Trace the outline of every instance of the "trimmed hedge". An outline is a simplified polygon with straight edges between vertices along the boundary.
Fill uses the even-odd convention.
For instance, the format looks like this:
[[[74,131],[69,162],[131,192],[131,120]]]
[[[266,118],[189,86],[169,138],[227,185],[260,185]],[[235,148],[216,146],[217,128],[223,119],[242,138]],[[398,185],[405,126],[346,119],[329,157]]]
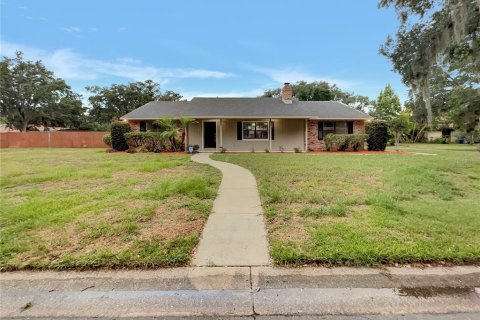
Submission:
[[[104,135],[102,139],[105,144],[111,147],[111,135],[109,134],[105,135]]]
[[[351,150],[356,151],[361,150],[364,145],[365,141],[367,138],[367,134],[326,134],[325,141],[326,147],[328,151],[349,151]]]
[[[146,133],[147,132],[129,132],[124,134],[124,137],[126,141],[129,148],[138,148],[143,145],[144,141],[144,137]]]
[[[141,149],[138,151],[155,152],[162,152],[165,148],[165,140],[162,136],[160,132],[127,132],[124,136],[128,145],[132,149]]]
[[[368,142],[368,150],[373,151],[384,151],[386,148],[388,140],[388,127],[386,121],[373,121],[366,124],[366,132],[368,135],[367,144]]]
[[[120,121],[118,121],[111,124],[111,145],[113,149],[119,151],[123,151],[128,149],[128,146],[124,136],[125,134],[126,133],[131,131],[131,129],[130,125],[126,122]]]

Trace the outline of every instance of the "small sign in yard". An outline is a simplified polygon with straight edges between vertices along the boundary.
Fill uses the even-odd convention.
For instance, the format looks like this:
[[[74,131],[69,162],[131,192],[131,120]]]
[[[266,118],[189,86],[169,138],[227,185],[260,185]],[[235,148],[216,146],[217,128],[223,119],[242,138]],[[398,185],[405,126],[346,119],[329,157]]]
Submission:
[[[193,153],[193,146],[188,146],[188,151],[189,153]]]

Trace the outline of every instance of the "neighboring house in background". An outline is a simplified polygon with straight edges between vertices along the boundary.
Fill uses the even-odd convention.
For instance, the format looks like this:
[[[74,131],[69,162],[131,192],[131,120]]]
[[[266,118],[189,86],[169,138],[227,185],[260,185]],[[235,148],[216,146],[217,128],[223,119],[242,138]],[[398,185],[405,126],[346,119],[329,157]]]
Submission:
[[[425,139],[428,141],[432,141],[443,137],[442,132],[443,131],[426,131],[425,134]]]
[[[188,127],[186,134],[187,145],[199,145],[199,151],[217,151],[221,146],[229,151],[247,152],[254,151],[293,151],[295,147],[303,151],[325,151],[325,145],[324,138],[328,133],[341,134],[364,133],[364,125],[371,117],[342,103],[333,101],[299,101],[293,97],[292,85],[285,83],[281,98],[194,98],[190,101],[168,102],[158,101],[147,103],[120,118],[129,122],[135,131],[148,131],[152,129],[152,122],[165,116],[176,117],[189,117],[197,120]]]

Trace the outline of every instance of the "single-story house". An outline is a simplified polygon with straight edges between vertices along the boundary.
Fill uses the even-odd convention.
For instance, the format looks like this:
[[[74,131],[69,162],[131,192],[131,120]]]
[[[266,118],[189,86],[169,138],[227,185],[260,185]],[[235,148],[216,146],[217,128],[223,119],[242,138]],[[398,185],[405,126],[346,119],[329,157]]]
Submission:
[[[149,131],[152,127],[151,122],[166,116],[174,117],[189,117],[197,120],[187,128],[186,137],[186,145],[198,145],[200,152],[217,151],[222,147],[229,151],[242,152],[261,151],[292,151],[296,148],[302,151],[325,151],[324,137],[329,133],[338,134],[364,133],[365,122],[371,119],[369,115],[336,101],[300,101],[293,97],[292,86],[287,82],[284,87],[280,98],[259,97],[255,98],[194,98],[189,101],[178,101],[174,102],[158,101],[148,103],[123,116],[121,120],[128,121],[135,131]]]

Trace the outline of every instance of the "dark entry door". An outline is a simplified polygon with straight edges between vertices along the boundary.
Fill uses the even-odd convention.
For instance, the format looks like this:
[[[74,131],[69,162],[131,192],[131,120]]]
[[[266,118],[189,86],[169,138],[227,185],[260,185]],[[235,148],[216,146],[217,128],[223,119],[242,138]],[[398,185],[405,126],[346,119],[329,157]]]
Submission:
[[[216,122],[204,122],[204,148],[216,148]]]

